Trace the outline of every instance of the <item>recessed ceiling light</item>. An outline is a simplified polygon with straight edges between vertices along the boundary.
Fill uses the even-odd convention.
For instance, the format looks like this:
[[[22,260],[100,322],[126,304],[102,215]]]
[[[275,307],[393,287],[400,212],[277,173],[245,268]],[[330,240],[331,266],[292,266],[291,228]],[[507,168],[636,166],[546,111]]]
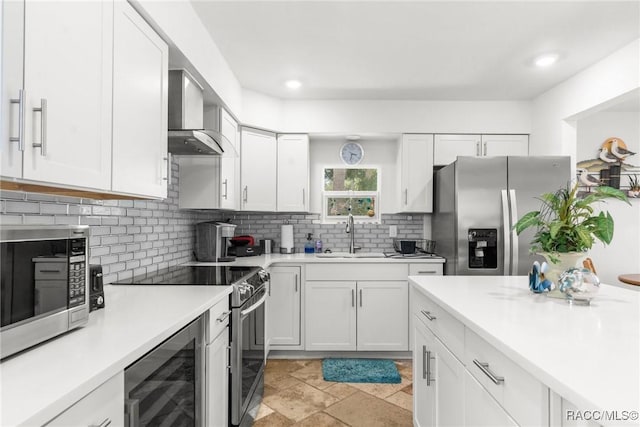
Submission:
[[[299,89],[301,86],[302,85],[300,81],[296,80],[289,80],[285,82],[285,85],[290,89]]]
[[[559,56],[558,54],[544,54],[535,58],[534,63],[537,67],[541,67],[542,68],[547,67],[552,65],[558,60]]]

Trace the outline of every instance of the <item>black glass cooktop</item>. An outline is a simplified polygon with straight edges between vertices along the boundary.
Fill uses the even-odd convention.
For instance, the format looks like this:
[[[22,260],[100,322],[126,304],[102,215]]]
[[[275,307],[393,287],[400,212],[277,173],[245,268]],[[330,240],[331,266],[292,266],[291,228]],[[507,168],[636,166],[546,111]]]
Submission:
[[[118,285],[191,285],[214,286],[227,286],[235,283],[248,276],[254,275],[261,268],[253,266],[251,267],[231,266],[176,266],[137,276],[112,283]]]

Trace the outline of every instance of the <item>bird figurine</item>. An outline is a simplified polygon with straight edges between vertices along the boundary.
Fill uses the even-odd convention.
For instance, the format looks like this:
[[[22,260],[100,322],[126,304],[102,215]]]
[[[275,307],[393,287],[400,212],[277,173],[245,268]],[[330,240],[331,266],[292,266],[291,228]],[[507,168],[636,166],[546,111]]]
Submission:
[[[533,264],[532,269],[528,276],[529,278],[529,287],[532,292],[536,293],[540,293],[552,290],[553,286],[552,282],[545,278],[545,274],[548,270],[548,264],[544,261],[541,266],[537,260]]]
[[[601,184],[600,180],[592,176],[588,173],[587,169],[582,168],[578,168],[577,171],[579,174],[579,180],[581,184],[587,187],[599,186]]]
[[[637,154],[635,153],[620,146],[619,147],[618,141],[617,139],[613,139],[611,143],[611,153],[621,161],[632,155]]]
[[[618,162],[618,158],[610,153],[608,149],[606,147],[602,147],[600,151],[599,158],[605,162],[608,163],[614,163]]]

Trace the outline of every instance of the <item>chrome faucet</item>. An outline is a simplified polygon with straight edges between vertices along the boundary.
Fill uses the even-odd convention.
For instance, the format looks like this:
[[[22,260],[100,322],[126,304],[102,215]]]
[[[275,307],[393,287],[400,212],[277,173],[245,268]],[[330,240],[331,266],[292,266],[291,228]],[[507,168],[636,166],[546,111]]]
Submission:
[[[356,250],[355,241],[355,233],[354,220],[353,216],[350,211],[349,211],[347,223],[346,228],[346,233],[350,234],[349,245],[349,253],[353,254]]]

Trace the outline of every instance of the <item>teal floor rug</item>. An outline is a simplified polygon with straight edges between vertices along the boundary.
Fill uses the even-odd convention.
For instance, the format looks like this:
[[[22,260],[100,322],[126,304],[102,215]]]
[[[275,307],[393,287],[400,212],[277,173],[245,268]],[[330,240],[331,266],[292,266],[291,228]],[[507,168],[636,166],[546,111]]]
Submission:
[[[401,378],[396,366],[392,360],[378,359],[352,359],[330,358],[322,360],[322,367],[323,377],[325,381],[361,383],[392,383],[396,384],[401,382]]]

